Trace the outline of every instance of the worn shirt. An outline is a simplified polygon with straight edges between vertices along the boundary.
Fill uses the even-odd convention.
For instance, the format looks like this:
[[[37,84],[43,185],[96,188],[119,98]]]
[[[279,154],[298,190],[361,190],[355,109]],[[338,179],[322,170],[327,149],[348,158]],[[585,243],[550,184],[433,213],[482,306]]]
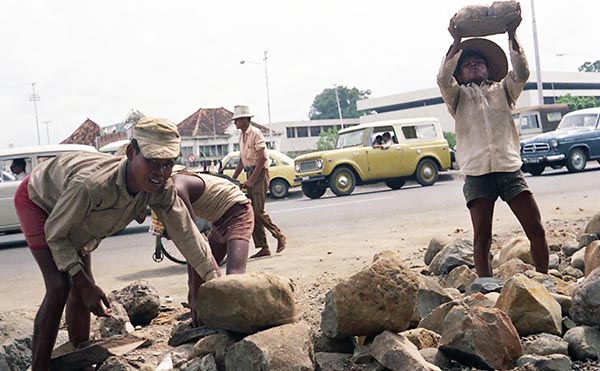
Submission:
[[[455,120],[456,146],[456,158],[462,173],[466,175],[477,176],[495,172],[510,172],[517,171],[521,166],[519,135],[511,113],[512,107],[522,91],[529,76],[529,70],[523,50],[515,51],[510,45],[510,55],[512,69],[505,78],[498,82],[487,81],[479,85],[472,83],[460,86],[453,75],[462,51],[451,58],[445,59],[440,69],[437,80],[443,98],[451,115]]]
[[[244,166],[257,166],[257,153],[261,150],[266,150],[266,142],[263,133],[256,127],[250,124],[247,129],[240,134],[240,153],[242,162]],[[268,170],[268,155],[264,152],[267,159],[264,166]]]
[[[46,240],[58,269],[73,275],[80,271],[83,267],[80,254],[94,250],[102,239],[123,229],[134,219],[141,223],[145,219],[147,207],[151,206],[161,220],[169,230],[172,238],[190,265],[192,265],[201,277],[214,278],[215,274],[211,259],[210,249],[206,240],[197,230],[183,202],[177,196],[173,183],[170,179],[161,190],[151,193],[141,191],[134,195],[129,194],[126,187],[127,158],[98,153],[76,152],[58,156],[39,165],[31,174],[28,186],[29,197],[37,205],[48,213],[45,229]]]
[[[205,189],[201,196],[191,205],[195,215],[210,222],[214,222],[218,220],[234,205],[238,203],[244,204],[250,202],[244,193],[240,189],[240,188],[230,181],[224,178],[205,174],[196,174],[186,173],[187,175],[196,176],[203,180],[205,185]]]

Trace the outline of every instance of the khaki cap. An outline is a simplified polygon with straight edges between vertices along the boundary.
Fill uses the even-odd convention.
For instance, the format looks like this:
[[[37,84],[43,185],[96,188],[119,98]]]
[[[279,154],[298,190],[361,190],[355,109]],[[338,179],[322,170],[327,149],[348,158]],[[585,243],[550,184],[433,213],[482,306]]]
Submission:
[[[137,121],[133,128],[133,134],[132,138],[137,140],[142,154],[145,158],[174,159],[180,155],[180,144],[181,138],[176,125],[167,119],[148,117],[143,117]]]

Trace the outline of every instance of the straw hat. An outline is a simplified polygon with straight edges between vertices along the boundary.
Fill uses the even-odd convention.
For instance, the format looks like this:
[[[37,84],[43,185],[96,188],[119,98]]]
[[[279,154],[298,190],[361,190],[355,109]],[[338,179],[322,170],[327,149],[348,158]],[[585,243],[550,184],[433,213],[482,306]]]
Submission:
[[[242,105],[238,105],[234,106],[234,112],[233,116],[231,120],[234,120],[238,118],[246,118],[246,117],[250,118],[254,116],[255,115],[250,114],[250,111],[248,106]]]
[[[488,80],[499,82],[505,77],[508,72],[508,63],[506,55],[500,46],[490,40],[483,38],[474,38],[463,41],[459,46],[463,53],[459,59],[456,69],[454,73],[454,77],[457,78],[459,73],[460,66],[463,60],[463,56],[468,52],[471,51],[479,53],[485,57],[487,63],[488,75]]]

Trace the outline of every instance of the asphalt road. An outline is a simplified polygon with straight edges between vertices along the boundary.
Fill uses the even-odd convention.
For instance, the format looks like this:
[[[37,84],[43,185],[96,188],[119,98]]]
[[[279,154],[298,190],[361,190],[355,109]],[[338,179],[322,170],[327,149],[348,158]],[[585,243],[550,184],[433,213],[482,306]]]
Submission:
[[[466,231],[470,230],[470,221],[462,194],[462,178],[445,175],[433,187],[422,187],[410,181],[402,189],[394,191],[382,185],[358,187],[352,195],[347,197],[336,197],[328,191],[322,199],[314,200],[303,197],[301,191],[295,189],[286,200],[272,200],[267,203],[267,209],[273,219],[288,235],[288,247],[283,254],[249,261],[248,271],[265,270],[288,276],[296,280],[317,280],[320,274],[327,271],[346,276],[363,266],[377,250],[392,249],[405,253],[407,258],[414,258],[433,236],[450,236],[458,230]],[[184,300],[186,292],[186,267],[166,261],[157,263],[152,260],[154,242],[146,227],[132,225],[125,233],[106,239],[92,255],[92,263],[96,281],[106,292],[120,288],[137,279],[148,279],[158,290],[161,297],[170,296],[177,302]],[[600,194],[597,190],[600,178],[600,165],[590,161],[585,172],[570,175],[566,170],[553,170],[536,177],[527,176],[527,180],[540,206],[544,221],[556,219],[574,219],[593,215],[600,206]],[[22,234],[0,235],[0,311],[36,308],[44,293],[41,275],[24,242]],[[513,230],[520,227],[505,203],[497,202],[495,216],[495,230]]]

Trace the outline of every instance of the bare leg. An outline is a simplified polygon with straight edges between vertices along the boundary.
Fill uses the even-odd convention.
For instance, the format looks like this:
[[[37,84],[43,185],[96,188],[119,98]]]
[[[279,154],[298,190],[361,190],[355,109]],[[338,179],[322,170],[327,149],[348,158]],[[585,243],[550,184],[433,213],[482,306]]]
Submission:
[[[39,370],[44,371],[48,370],[51,355],[56,339],[63,310],[69,294],[71,286],[71,279],[68,274],[59,271],[52,257],[49,249],[39,249],[37,250],[31,250],[33,256],[41,270],[45,285],[46,292],[43,300],[34,320],[34,327],[32,343],[32,370],[35,371]]]
[[[469,207],[472,223],[474,230],[474,261],[476,270],[479,277],[492,277],[492,271],[489,256],[489,252],[491,247],[492,233],[492,226],[494,207],[494,202],[485,198],[480,198],[470,202]]]
[[[537,271],[541,273],[548,273],[549,258],[548,245],[545,236],[545,232],[541,220],[541,215],[537,203],[530,192],[524,191],[513,198],[509,203],[510,208],[516,216],[523,228],[531,244],[531,254]]]
[[[244,240],[232,240],[227,242],[227,255],[228,257],[227,261],[226,274],[242,274],[246,272],[247,259],[249,247],[249,242]]]
[[[74,285],[70,292],[66,306],[65,319],[67,326],[69,335],[69,339],[72,345],[76,347],[83,342],[89,340],[90,326],[90,311],[85,304],[82,298],[80,290]],[[82,257],[85,272],[93,281],[93,277],[91,271],[91,256],[88,254]]]

